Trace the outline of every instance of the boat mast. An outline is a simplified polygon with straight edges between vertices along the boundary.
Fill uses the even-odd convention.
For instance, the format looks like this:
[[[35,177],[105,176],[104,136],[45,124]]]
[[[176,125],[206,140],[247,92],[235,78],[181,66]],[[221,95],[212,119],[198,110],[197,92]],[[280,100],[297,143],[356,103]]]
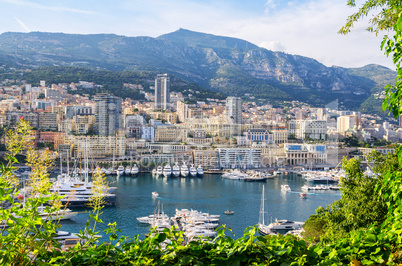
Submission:
[[[62,175],[62,152],[60,152],[60,175]]]
[[[265,187],[263,184],[262,195],[261,201],[260,212],[260,216],[259,223],[263,225],[265,225],[265,217],[264,200],[264,195]]]
[[[69,176],[69,160],[68,153],[70,152],[66,151],[66,155],[67,167],[67,173]]]

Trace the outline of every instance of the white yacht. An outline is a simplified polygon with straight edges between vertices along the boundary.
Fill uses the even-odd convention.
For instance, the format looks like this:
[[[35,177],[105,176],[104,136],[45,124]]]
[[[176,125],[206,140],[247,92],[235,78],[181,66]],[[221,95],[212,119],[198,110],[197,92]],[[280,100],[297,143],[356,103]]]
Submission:
[[[281,190],[286,192],[290,192],[291,190],[290,186],[286,184],[285,185],[281,185]]]
[[[197,170],[195,166],[193,165],[195,164],[191,164],[190,169],[189,171],[191,176],[194,177],[197,175]]]
[[[40,206],[37,208],[39,215],[44,220],[52,220],[50,221],[57,220],[65,220],[70,219],[74,217],[79,213],[77,212],[73,212],[71,209],[67,208],[61,208],[60,210],[51,213],[47,212],[46,207],[42,206]]]
[[[62,174],[57,177],[57,180],[51,185],[50,192],[56,193],[60,196],[65,196],[60,200],[64,205],[82,207],[80,206],[85,206],[89,203],[91,198],[93,194],[92,188],[93,186],[92,182],[88,182],[88,177],[83,181],[77,176],[71,176],[67,174]],[[116,189],[116,187],[111,187],[104,190],[103,196],[105,197],[105,204],[110,205],[114,204],[116,198],[116,194],[111,194],[112,190]]]
[[[163,174],[163,170],[162,166],[158,166],[157,169],[157,175],[159,176]]]
[[[299,222],[287,220],[279,220],[275,219],[275,222],[268,225],[269,229],[274,233],[277,233],[284,234],[290,231],[295,230],[299,230],[303,228],[304,222]]]
[[[201,176],[204,174],[204,171],[201,165],[200,164],[197,168],[197,174]]]
[[[120,176],[124,174],[124,166],[120,165],[117,169],[117,175],[118,175]]]
[[[130,175],[131,173],[131,167],[130,166],[126,166],[125,171],[125,175]]]
[[[110,175],[114,174],[114,170],[111,166],[110,168],[106,169],[105,173],[106,175]]]
[[[181,176],[186,177],[189,175],[189,171],[188,167],[185,163],[184,161],[183,164],[181,167],[180,172]]]
[[[173,165],[173,169],[172,174],[175,176],[173,177],[178,177],[180,174],[180,167],[177,162],[176,162],[174,166]]]
[[[135,163],[134,165],[131,169],[131,175],[135,175],[139,173],[139,169]]]
[[[167,164],[164,168],[163,171],[163,175],[166,177],[170,177],[170,176],[172,173],[172,169],[170,165],[171,164]]]

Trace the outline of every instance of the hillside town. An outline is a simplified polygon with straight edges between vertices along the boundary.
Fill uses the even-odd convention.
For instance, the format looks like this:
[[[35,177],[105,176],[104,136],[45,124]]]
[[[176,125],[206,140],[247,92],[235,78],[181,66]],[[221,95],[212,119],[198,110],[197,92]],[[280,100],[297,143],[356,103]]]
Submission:
[[[0,85],[0,123],[4,132],[15,124],[22,118],[29,121],[34,130],[35,145],[39,148],[47,147],[56,151],[66,160],[79,160],[88,154],[90,159],[103,164],[128,164],[134,162],[141,166],[142,170],[149,170],[158,165],[181,163],[201,165],[207,173],[224,169],[294,168],[317,169],[328,169],[337,167],[344,156],[361,158],[363,162],[367,161],[366,155],[375,149],[385,154],[394,150],[386,144],[400,141],[402,137],[402,128],[395,123],[383,120],[379,117],[358,112],[341,110],[337,101],[325,108],[316,108],[297,101],[285,102],[280,108],[267,103],[263,105],[255,103],[253,95],[248,94],[241,97],[228,97],[224,100],[207,98],[205,101],[189,102],[187,98],[198,91],[190,91],[185,98],[181,92],[171,91],[169,74],[158,74],[150,87],[155,93],[145,92],[140,84],[124,84],[124,87],[138,89],[147,100],[122,99],[109,94],[96,94],[95,96],[72,94],[78,88],[84,88],[89,91],[101,86],[89,81],[80,81],[79,83],[47,84],[45,80],[41,81],[39,87],[28,84],[23,80],[3,80]],[[352,140],[363,145],[349,145],[343,140]]]

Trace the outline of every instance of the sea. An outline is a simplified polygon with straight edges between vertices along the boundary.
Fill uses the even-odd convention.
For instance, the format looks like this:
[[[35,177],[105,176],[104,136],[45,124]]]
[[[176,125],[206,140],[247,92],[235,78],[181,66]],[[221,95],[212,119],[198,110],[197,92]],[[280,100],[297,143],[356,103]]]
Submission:
[[[174,178],[156,177],[149,173],[140,173],[135,176],[114,176],[108,177],[109,185],[118,187],[114,192],[117,196],[115,206],[104,207],[101,211],[100,217],[103,223],[96,225],[96,230],[101,237],[100,242],[108,241],[108,236],[104,231],[109,223],[116,223],[116,228],[121,230],[123,235],[133,239],[137,234],[142,240],[149,231],[150,226],[138,222],[136,218],[150,215],[156,212],[158,207],[170,216],[174,216],[176,209],[191,209],[220,215],[220,224],[224,224],[233,231],[225,234],[236,239],[242,237],[246,228],[258,224],[259,220],[263,186],[265,186],[265,216],[268,223],[277,219],[284,219],[296,221],[305,221],[310,215],[314,214],[319,205],[324,207],[341,198],[341,191],[324,191],[308,192],[306,198],[301,198],[299,194],[302,186],[309,183],[305,179],[295,173],[283,175],[260,182],[245,182],[241,180],[233,180],[222,178],[221,174],[206,174],[202,177]],[[75,209],[80,213],[70,220],[61,221],[61,230],[76,233],[85,228],[85,224],[89,217],[90,208]],[[288,184],[292,191],[287,193],[281,190],[281,184]],[[235,211],[233,215],[224,215],[225,210]],[[152,197],[152,191],[159,192],[159,197]]]

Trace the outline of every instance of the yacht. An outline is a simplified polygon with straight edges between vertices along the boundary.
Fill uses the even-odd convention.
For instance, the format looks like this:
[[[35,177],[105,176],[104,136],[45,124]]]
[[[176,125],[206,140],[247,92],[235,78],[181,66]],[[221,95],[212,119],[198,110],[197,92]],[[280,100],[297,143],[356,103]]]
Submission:
[[[192,164],[191,163],[190,170],[189,171],[191,176],[194,177],[197,175],[197,171],[196,167]]]
[[[289,185],[285,184],[286,185],[281,185],[281,190],[286,192],[290,192],[291,191],[291,187],[290,189]]]
[[[159,195],[159,193],[155,191],[153,192],[152,193],[152,197],[158,197]]]
[[[178,164],[179,163],[175,163],[174,167],[173,165],[173,169],[172,174],[175,176],[173,177],[178,177],[180,174],[180,168]]]
[[[180,173],[183,177],[187,177],[189,174],[189,170],[186,164],[185,163],[184,161],[182,167],[181,165]]]
[[[204,174],[204,171],[201,165],[200,164],[197,168],[197,174],[201,176]]]
[[[125,175],[130,175],[131,173],[131,167],[130,166],[126,166],[125,171]]]
[[[131,169],[131,175],[135,175],[139,173],[139,169],[135,163],[134,165]]]
[[[65,220],[70,219],[74,217],[79,213],[77,212],[73,212],[71,209],[67,208],[63,209],[63,208],[57,211],[49,213],[44,206],[39,206],[37,209],[40,217],[44,220],[52,220],[50,221],[57,220]]]
[[[120,176],[124,174],[124,166],[120,165],[117,169],[117,175],[118,175]]]
[[[172,169],[170,165],[171,164],[167,164],[163,169],[163,175],[166,177],[170,177],[170,176],[172,173]]]
[[[106,170],[105,174],[107,175],[111,175],[114,174],[114,169],[115,168],[111,167],[107,169]]]
[[[190,231],[185,233],[186,237],[190,238],[188,239],[201,238],[207,238],[211,237],[212,238],[217,236],[217,232],[212,230],[196,228]]]
[[[89,203],[93,194],[93,186],[92,182],[88,182],[87,177],[85,181],[83,181],[77,176],[71,176],[67,174],[62,174],[57,177],[56,182],[53,182],[50,192],[55,193],[60,196],[64,196],[61,200],[61,204],[76,207],[85,207]],[[104,190],[102,195],[105,199],[105,205],[112,205],[115,203],[116,195],[110,193],[117,187],[110,187]]]
[[[297,230],[299,230],[303,228],[304,222],[299,222],[287,220],[279,220],[275,219],[275,222],[268,225],[269,229],[274,233],[277,233],[284,234],[290,231]]]
[[[157,169],[156,174],[159,176],[163,174],[163,170],[162,166],[158,166]]]

